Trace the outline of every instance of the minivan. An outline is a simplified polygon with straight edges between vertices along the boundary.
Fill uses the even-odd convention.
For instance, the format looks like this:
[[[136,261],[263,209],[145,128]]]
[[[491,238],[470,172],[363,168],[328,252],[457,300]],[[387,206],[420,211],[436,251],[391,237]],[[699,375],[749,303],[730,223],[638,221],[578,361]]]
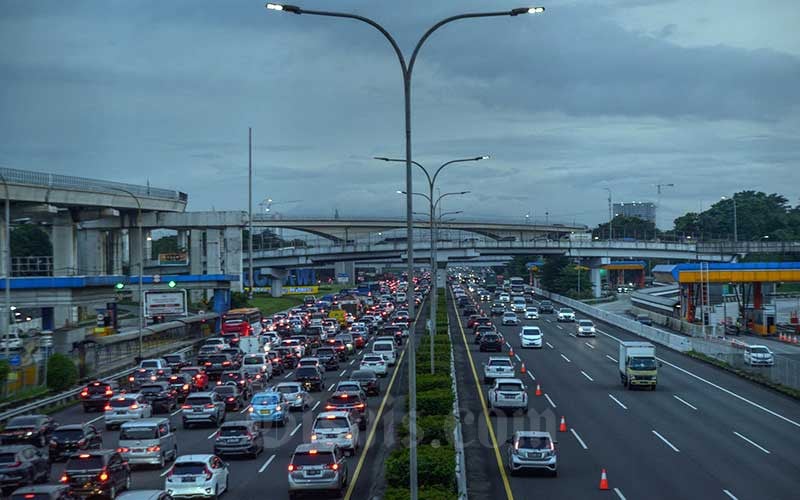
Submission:
[[[394,341],[390,340],[378,340],[373,343],[372,350],[373,354],[383,355],[387,362],[391,366],[396,363],[396,356],[395,345]]]
[[[164,468],[165,462],[175,460],[178,456],[176,435],[168,418],[150,418],[137,421],[127,422],[121,425],[117,450],[130,465],[155,465],[160,468]]]

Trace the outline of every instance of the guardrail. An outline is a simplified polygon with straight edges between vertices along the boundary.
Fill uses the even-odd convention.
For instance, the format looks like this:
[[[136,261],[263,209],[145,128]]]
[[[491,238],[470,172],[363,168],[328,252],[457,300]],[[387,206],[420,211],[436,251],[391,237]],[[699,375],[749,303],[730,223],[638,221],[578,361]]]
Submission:
[[[453,414],[455,421],[453,432],[454,444],[456,463],[455,469],[458,497],[459,500],[464,500],[468,498],[465,457],[463,439],[461,425],[460,409],[456,379],[453,341],[453,337],[449,327],[449,313],[448,315],[448,335],[451,339],[450,346],[451,377],[452,383],[452,390],[454,398],[453,407]]]

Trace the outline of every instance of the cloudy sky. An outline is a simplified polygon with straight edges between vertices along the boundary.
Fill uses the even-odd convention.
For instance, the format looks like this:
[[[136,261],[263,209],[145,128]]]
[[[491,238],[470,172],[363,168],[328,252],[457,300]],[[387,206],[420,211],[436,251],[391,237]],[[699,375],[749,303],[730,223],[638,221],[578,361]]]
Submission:
[[[552,1],[544,15],[460,21],[437,32],[423,49],[415,68],[412,94],[414,159],[432,168],[449,159],[491,154],[491,160],[452,167],[440,176],[441,192],[471,190],[470,196],[448,200],[446,210],[465,210],[462,217],[535,218],[595,224],[607,218],[608,187],[615,201],[657,200],[655,184],[674,183],[661,197],[661,227],[683,212],[706,207],[723,195],[747,188],[782,193],[795,205],[800,197],[800,7],[798,0],[615,0]],[[398,63],[387,42],[371,27],[354,21],[268,12],[262,2],[249,0],[55,1],[3,0],[0,9],[0,165],[173,188],[189,193],[191,210],[247,208],[247,127],[254,127],[255,201],[271,197],[284,215],[398,215],[404,214],[404,198],[394,193],[405,186],[403,166],[372,161],[375,155],[402,157],[404,153],[402,81]],[[504,10],[520,5],[512,1],[300,0],[305,8],[334,9],[370,16],[391,31],[407,54],[427,27],[443,17],[467,11]]]

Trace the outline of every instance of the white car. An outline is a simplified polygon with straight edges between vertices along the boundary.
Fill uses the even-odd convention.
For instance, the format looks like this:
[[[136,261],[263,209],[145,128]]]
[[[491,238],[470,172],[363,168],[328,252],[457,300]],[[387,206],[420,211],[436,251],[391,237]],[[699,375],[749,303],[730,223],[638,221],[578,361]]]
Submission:
[[[541,329],[535,326],[523,326],[520,332],[520,343],[523,348],[542,348],[543,342],[543,335]]]
[[[384,357],[379,354],[365,354],[360,363],[360,369],[373,371],[378,376],[383,377],[387,376],[388,365]]]
[[[771,350],[767,346],[761,345],[747,345],[744,350],[744,360],[746,364],[753,366],[774,366],[774,356]]]
[[[578,320],[577,323],[577,330],[576,335],[579,336],[592,336],[592,337],[596,336],[596,332],[595,327],[592,321],[588,320]]]
[[[358,447],[359,435],[359,427],[355,419],[351,419],[351,411],[328,411],[326,412],[321,412],[317,417],[312,427],[311,442],[337,446],[351,455],[354,455]]]
[[[495,385],[489,389],[488,396],[489,407],[496,409],[511,410],[522,409],[524,413],[528,413],[528,399],[524,383],[519,378],[499,378],[495,380]]]
[[[557,313],[557,322],[575,322],[575,314],[571,309],[567,308],[560,308]]]
[[[141,394],[135,393],[129,394],[122,394],[113,397],[109,400],[104,409],[104,422],[106,429],[110,429],[123,423],[134,420],[139,420],[152,417],[153,411],[152,406],[144,398]]]
[[[538,310],[536,307],[527,306],[525,311],[525,315],[524,316],[526,320],[532,320],[539,319],[539,315]]]
[[[199,454],[195,455],[184,455],[177,458],[166,477],[164,489],[172,498],[193,497],[203,497],[216,499],[223,493],[228,491],[229,471],[228,465],[216,455]]]
[[[393,340],[376,340],[372,346],[372,354],[382,355],[386,361],[386,362],[390,367],[396,363],[396,357],[395,344]]]
[[[508,311],[503,314],[501,321],[502,325],[516,325],[520,322],[515,312]]]
[[[510,295],[507,293],[501,293],[499,296],[499,301],[502,302],[506,303],[510,302]]]
[[[491,383],[494,379],[501,378],[513,378],[515,375],[515,368],[509,357],[503,356],[491,356],[486,364],[484,364],[484,383]]]
[[[19,350],[23,348],[23,342],[21,338],[17,332],[11,332],[5,335],[0,342],[0,349]]]
[[[218,351],[230,347],[226,340],[222,338],[210,338],[204,342],[203,347],[208,346],[216,348]]]

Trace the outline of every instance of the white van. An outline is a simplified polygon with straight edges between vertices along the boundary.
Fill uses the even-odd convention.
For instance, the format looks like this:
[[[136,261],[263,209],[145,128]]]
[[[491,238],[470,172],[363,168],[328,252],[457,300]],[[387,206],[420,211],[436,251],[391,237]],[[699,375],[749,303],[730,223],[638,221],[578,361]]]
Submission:
[[[393,366],[396,362],[396,357],[395,344],[393,340],[376,340],[373,344],[372,349],[372,353],[378,355],[382,355],[386,361],[388,365]]]

